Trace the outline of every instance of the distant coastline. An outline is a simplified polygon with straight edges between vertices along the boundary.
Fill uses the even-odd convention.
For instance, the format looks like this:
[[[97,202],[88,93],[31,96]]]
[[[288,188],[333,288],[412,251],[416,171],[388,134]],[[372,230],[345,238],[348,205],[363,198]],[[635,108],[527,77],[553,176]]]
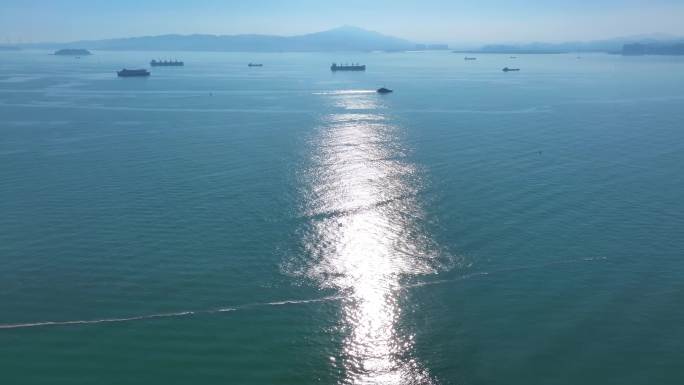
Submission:
[[[453,53],[462,54],[513,54],[517,55],[534,54],[562,54],[585,53],[603,53],[627,56],[662,55],[663,56],[680,56],[684,55],[684,42],[680,43],[674,43],[654,42],[652,43],[631,43],[625,44],[620,47],[611,48],[607,47],[603,49],[580,47],[569,47],[565,49],[556,49],[534,48],[523,46],[486,46],[480,49],[462,50],[454,50]]]
[[[569,52],[560,51],[544,50],[505,49],[497,50],[489,50],[478,49],[474,50],[455,50],[451,52],[458,54],[518,54],[522,55],[531,54],[564,54]]]
[[[684,55],[684,41],[683,43],[671,44],[660,44],[656,43],[646,44],[637,43],[631,44],[627,44],[623,46],[622,54],[626,56],[660,55],[677,56]]]

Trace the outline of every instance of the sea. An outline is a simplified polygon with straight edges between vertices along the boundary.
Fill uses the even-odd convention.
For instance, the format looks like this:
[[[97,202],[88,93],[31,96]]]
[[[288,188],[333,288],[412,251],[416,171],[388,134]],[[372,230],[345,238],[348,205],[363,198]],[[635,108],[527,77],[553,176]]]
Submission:
[[[0,384],[94,384],[385,384],[389,385],[684,384],[684,57],[593,54],[517,55],[480,54],[474,61],[448,51],[387,53],[289,53],[95,52],[90,56],[64,57],[37,50],[0,52]],[[148,67],[151,59],[180,59],[185,67],[153,67],[149,78],[117,78],[116,70]],[[331,72],[332,62],[367,64],[366,72]],[[380,86],[395,92],[378,95]]]

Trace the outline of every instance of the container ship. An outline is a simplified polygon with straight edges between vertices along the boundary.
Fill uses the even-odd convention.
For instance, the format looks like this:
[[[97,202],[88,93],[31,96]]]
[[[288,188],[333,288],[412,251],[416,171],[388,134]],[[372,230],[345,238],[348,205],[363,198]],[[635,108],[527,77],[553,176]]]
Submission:
[[[352,64],[343,64],[339,65],[335,63],[334,62],[331,66],[331,71],[335,72],[338,71],[365,71],[366,69],[366,65]]]
[[[161,66],[184,66],[184,62],[183,61],[171,60],[151,60],[150,65],[154,67]]]

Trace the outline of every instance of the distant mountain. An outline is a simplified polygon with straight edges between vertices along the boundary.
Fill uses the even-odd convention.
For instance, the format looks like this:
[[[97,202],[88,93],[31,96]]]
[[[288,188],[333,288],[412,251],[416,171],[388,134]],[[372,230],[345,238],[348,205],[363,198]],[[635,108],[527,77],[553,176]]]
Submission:
[[[92,50],[125,50],[188,51],[254,51],[261,52],[298,51],[398,51],[412,49],[416,44],[409,41],[354,27],[346,26],[327,31],[291,37],[264,35],[168,35],[73,42],[60,44],[52,43],[30,45],[34,48],[67,48],[86,47]]]

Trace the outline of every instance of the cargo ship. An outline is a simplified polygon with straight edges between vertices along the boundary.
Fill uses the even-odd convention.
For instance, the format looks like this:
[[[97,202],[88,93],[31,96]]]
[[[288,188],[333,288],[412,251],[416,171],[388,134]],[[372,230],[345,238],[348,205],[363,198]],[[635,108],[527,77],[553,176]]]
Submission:
[[[119,77],[145,77],[150,76],[151,73],[148,70],[144,69],[136,69],[132,70],[126,69],[122,69],[121,71],[117,71],[118,78]]]
[[[61,49],[57,51],[55,51],[53,55],[58,56],[84,56],[91,55],[91,52],[85,49]]]
[[[248,67],[263,67],[263,64],[259,63],[250,63],[249,62]]]
[[[343,64],[339,65],[335,63],[334,62],[331,66],[331,71],[335,72],[338,71],[363,71],[367,70],[365,65],[353,64]]]
[[[518,68],[512,68],[506,67],[501,71],[506,72],[517,72],[521,70]]]
[[[154,67],[159,66],[184,66],[184,62],[183,61],[171,60],[151,60],[150,65]]]

